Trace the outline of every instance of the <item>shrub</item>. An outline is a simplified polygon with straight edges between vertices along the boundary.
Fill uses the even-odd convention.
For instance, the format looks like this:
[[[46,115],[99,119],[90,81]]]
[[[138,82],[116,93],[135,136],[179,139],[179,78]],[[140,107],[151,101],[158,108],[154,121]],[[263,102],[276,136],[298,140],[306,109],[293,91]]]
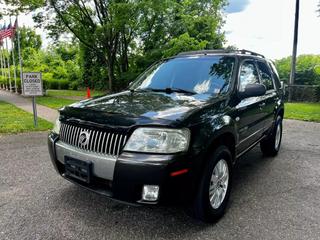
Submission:
[[[49,89],[53,89],[57,90],[58,89],[65,90],[69,89],[70,82],[66,80],[48,80],[44,79],[43,82],[43,87],[45,90]]]
[[[77,81],[74,81],[69,84],[69,89],[74,90],[78,90],[79,84]]]

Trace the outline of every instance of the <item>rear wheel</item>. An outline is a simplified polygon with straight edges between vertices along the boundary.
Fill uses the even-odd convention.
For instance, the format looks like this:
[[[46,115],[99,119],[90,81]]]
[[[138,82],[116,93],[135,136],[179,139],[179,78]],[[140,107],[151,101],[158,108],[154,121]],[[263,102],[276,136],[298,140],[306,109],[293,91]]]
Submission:
[[[202,178],[200,184],[199,188],[194,201],[192,208],[193,217],[202,221],[207,222],[214,222],[223,216],[224,213],[227,206],[227,203],[230,195],[232,170],[231,169],[232,156],[230,150],[224,145],[217,148],[209,158],[210,158],[206,167]]]
[[[280,116],[278,116],[275,124],[271,132],[269,137],[266,139],[261,141],[260,144],[261,151],[262,151],[264,155],[269,156],[276,156],[279,151],[281,143],[282,137],[282,117]]]

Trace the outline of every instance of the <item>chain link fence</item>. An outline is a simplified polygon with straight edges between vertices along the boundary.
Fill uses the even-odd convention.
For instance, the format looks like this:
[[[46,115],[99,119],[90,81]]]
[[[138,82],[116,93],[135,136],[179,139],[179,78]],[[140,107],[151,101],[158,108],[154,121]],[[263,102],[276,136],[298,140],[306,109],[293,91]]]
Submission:
[[[288,99],[290,89],[291,91],[292,97],[291,101],[294,102],[320,102],[320,85],[290,85],[292,86],[286,85],[285,97],[287,101]]]

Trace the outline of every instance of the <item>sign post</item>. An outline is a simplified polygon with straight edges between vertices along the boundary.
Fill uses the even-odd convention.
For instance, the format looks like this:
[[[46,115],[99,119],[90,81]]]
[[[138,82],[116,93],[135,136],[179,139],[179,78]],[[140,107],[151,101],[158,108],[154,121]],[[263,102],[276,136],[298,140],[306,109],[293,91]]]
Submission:
[[[41,72],[23,72],[23,85],[22,87],[24,96],[30,96],[32,97],[32,101],[34,118],[34,125],[36,128],[38,124],[37,121],[37,115],[36,100],[36,96],[41,96],[43,95],[43,91],[42,78]]]

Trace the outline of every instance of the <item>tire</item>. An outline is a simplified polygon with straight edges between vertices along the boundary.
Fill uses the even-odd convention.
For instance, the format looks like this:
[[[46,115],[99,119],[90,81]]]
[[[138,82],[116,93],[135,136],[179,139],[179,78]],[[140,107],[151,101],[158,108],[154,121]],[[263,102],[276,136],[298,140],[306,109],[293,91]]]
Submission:
[[[205,169],[202,177],[193,203],[190,209],[193,217],[201,221],[210,223],[215,222],[221,218],[224,215],[227,205],[230,194],[231,187],[232,171],[232,155],[229,149],[225,146],[221,145],[210,155]],[[222,178],[220,174],[220,179],[225,179],[223,180],[217,180],[216,175],[218,176],[219,171],[218,170],[219,167],[226,167],[228,175],[227,181],[225,181],[226,177]],[[211,189],[211,193],[214,192],[218,195],[218,188],[220,189],[222,202],[218,205],[218,201],[214,203],[211,203],[210,198],[218,200],[217,195],[214,196],[210,195],[209,187]],[[225,191],[222,186],[225,186],[222,182],[226,182]],[[212,179],[214,179],[214,184]]]
[[[277,155],[280,149],[282,137],[282,117],[280,116],[278,116],[274,126],[270,134],[270,136],[260,142],[260,146],[262,153],[266,156],[272,156],[272,157]]]

